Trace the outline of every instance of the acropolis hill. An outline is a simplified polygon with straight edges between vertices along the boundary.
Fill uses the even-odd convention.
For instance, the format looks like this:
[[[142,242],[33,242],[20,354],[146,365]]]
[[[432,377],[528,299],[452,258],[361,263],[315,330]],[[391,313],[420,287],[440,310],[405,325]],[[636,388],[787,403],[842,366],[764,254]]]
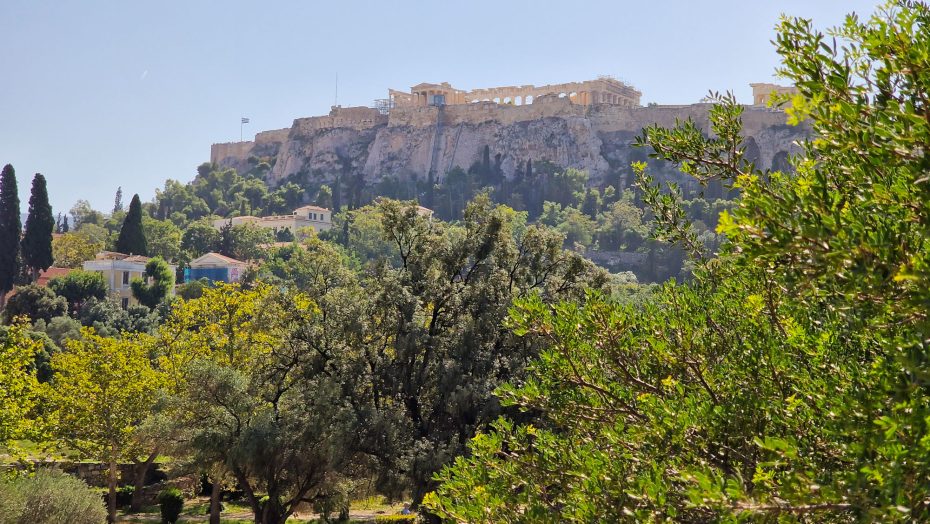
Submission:
[[[213,144],[210,161],[246,171],[250,157],[276,159],[269,177],[275,182],[297,173],[327,182],[339,173],[361,175],[371,181],[387,175],[424,177],[432,173],[436,180],[455,167],[466,169],[479,159],[486,144],[494,157],[499,154],[504,176],[509,176],[527,160],[552,162],[561,166],[587,170],[594,182],[612,170],[627,169],[631,160],[642,157],[642,151],[635,152],[631,142],[647,125],[673,126],[676,120],[690,117],[706,130],[710,104],[640,106],[641,92],[611,77],[602,77],[595,80],[543,86],[524,85],[463,91],[444,83],[415,85],[408,93],[389,89],[387,98],[376,102],[374,107],[333,107],[329,115],[296,119],[290,128],[258,133],[253,141]],[[792,89],[768,84],[752,84],[754,104],[746,107],[742,119],[750,153],[759,166],[766,169],[795,150],[794,142],[806,134],[805,128],[786,126],[784,112],[765,107],[770,93],[783,93]]]

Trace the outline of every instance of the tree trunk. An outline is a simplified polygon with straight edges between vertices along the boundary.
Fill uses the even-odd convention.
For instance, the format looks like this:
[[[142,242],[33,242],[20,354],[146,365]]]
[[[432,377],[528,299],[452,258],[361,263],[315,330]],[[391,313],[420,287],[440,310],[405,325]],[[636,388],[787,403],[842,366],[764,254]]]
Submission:
[[[158,455],[158,449],[155,449],[147,458],[144,463],[136,464],[136,468],[134,482],[134,490],[132,494],[130,508],[131,512],[138,512],[141,508],[141,497],[147,472]]]
[[[115,458],[111,456],[109,463],[108,474],[108,517],[107,521],[112,524],[116,522],[116,470],[117,466]]]
[[[221,506],[222,484],[221,477],[213,479],[210,503],[210,513],[209,524],[220,524],[221,514]]]

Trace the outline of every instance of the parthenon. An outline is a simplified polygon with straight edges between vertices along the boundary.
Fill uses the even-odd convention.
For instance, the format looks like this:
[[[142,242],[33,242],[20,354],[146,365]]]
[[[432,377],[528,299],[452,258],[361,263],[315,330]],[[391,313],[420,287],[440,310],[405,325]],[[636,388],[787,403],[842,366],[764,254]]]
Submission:
[[[389,107],[408,107],[454,105],[485,101],[508,105],[522,105],[531,104],[533,100],[541,96],[549,95],[569,98],[572,102],[580,105],[609,104],[630,107],[639,107],[641,93],[632,87],[612,77],[603,76],[593,80],[540,86],[528,85],[486,88],[467,91],[456,89],[446,82],[437,84],[429,83],[422,83],[412,87],[409,93],[389,88],[387,103]]]

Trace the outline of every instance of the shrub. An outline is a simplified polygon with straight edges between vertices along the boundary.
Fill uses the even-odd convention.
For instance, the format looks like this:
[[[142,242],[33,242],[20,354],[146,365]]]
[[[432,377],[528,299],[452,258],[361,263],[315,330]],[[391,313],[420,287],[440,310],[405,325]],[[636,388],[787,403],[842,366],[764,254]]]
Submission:
[[[32,476],[25,476],[4,482],[0,482],[0,524],[28,523],[33,524],[55,524],[65,522],[72,524],[98,524],[106,520],[106,512],[100,495],[82,481],[56,470],[47,470],[41,469]]]
[[[116,501],[117,507],[124,507],[130,505],[134,491],[134,486],[130,485],[125,485],[120,487],[116,491]]]
[[[168,488],[160,492],[158,496],[162,521],[163,524],[173,524],[178,520],[184,505],[184,500],[182,492],[176,488]]]
[[[397,514],[393,515],[386,515],[376,516],[374,522],[377,524],[385,524],[408,523],[414,523],[417,519],[417,515],[413,514],[408,515]]]

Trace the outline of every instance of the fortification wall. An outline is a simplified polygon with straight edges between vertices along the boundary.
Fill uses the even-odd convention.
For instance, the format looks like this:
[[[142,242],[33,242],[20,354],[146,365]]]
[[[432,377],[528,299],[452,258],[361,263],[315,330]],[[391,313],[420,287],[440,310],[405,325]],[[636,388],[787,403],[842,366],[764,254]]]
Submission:
[[[217,164],[227,166],[225,165],[237,164],[247,159],[255,143],[251,141],[245,141],[241,142],[221,143],[211,145],[211,152],[210,161]]]
[[[375,109],[366,107],[333,107],[329,115],[296,119],[292,129],[303,134],[321,130],[342,128],[353,129],[359,131],[370,129],[387,123],[389,118]]]
[[[259,132],[255,135],[254,142],[255,146],[257,147],[265,145],[270,145],[283,143],[288,138],[291,128],[286,128],[282,129]]]
[[[476,125],[488,122],[496,122],[506,125],[552,117],[584,116],[586,111],[585,106],[572,103],[567,97],[545,96],[536,100],[533,104],[523,105],[503,105],[492,102],[478,102],[446,106],[441,109],[444,125],[452,125],[465,124]],[[420,107],[399,107],[391,111],[387,127],[428,127],[435,126],[440,110],[437,106],[422,106]]]

